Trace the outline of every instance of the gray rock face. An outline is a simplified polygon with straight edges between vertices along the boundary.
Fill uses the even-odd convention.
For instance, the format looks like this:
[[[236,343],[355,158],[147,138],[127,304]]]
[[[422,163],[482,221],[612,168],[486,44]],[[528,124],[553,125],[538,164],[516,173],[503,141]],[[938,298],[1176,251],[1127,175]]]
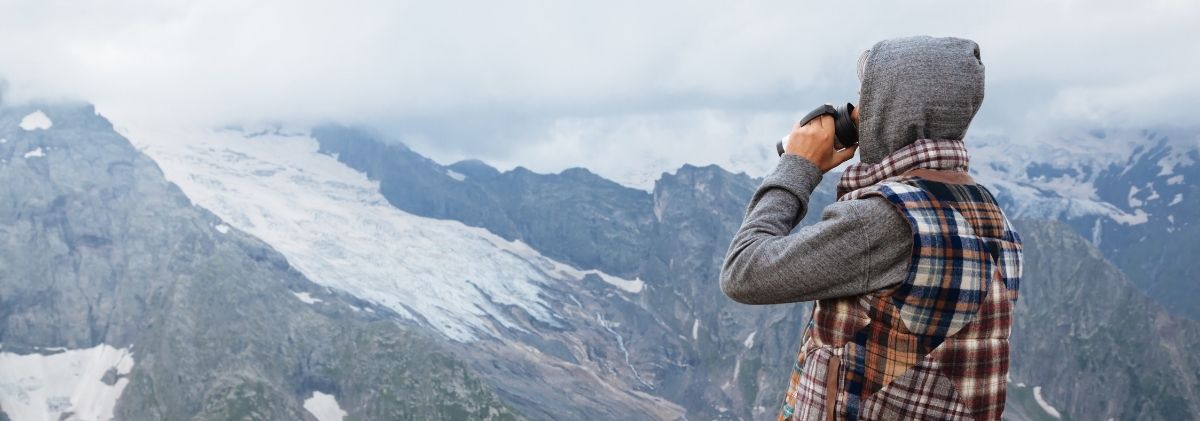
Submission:
[[[378,179],[382,186],[405,186],[397,189],[381,188],[391,204],[412,213],[457,220],[527,242],[545,254],[585,268],[596,268],[627,277],[639,277],[647,283],[647,291],[638,297],[637,308],[622,312],[625,340],[636,369],[654,379],[653,394],[686,407],[690,419],[773,419],[782,397],[808,308],[805,304],[755,307],[736,304],[724,297],[716,286],[721,260],[757,180],[713,167],[685,166],[674,174],[664,174],[651,194],[618,186],[578,168],[555,175],[537,174],[521,169],[501,173],[477,161],[466,161],[443,167],[401,146],[391,146],[366,133],[345,128],[313,131],[324,151]],[[1027,266],[1015,325],[1012,373],[1014,381],[1042,387],[1042,395],[1062,412],[1074,418],[1192,419],[1200,394],[1195,378],[1200,362],[1184,351],[1194,346],[1196,322],[1171,318],[1160,306],[1144,296],[1083,239],[1061,224],[1030,222],[1020,224],[1027,239]],[[819,218],[819,210],[831,201],[836,175],[829,175],[814,194],[805,224]],[[1012,415],[1019,419],[1046,415],[1035,407],[1020,406]],[[643,331],[646,317],[662,323],[668,330]],[[1033,405],[1030,389],[1022,389],[1023,404]],[[492,382],[503,382],[504,372],[486,374]],[[536,406],[537,402],[513,402],[519,407]]]
[[[1200,354],[1194,351],[1200,344],[1200,323],[1168,314],[1165,308],[1138,291],[1115,266],[1105,260],[1097,249],[1061,222],[1022,221],[1017,223],[1025,243],[1025,280],[1017,306],[1012,343],[1013,377],[1034,385],[1040,385],[1046,398],[1079,419],[1195,419],[1200,416]]]
[[[195,419],[315,419],[301,405],[315,391],[332,394],[350,417],[360,419],[513,419],[517,416],[462,362],[424,335],[380,313],[357,311],[369,304],[324,289],[308,281],[266,243],[224,226],[217,217],[191,203],[175,186],[164,179],[158,167],[113,130],[111,124],[86,105],[40,106],[54,123],[48,130],[23,130],[18,122],[35,108],[0,108],[0,177],[0,342],[5,352],[28,353],[39,347],[85,348],[101,344],[131,348],[136,362],[116,409],[116,418],[128,420]],[[308,304],[294,294],[305,293],[322,301]]]

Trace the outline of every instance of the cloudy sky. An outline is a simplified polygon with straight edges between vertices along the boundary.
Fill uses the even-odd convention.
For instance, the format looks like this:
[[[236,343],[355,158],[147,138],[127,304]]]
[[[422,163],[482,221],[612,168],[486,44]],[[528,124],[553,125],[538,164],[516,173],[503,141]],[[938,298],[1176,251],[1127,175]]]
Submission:
[[[758,175],[767,169],[773,145],[796,118],[822,102],[856,101],[855,57],[881,38],[920,34],[967,37],[978,41],[987,70],[987,97],[971,133],[998,132],[1022,136],[1059,125],[1134,126],[1195,123],[1200,102],[1200,28],[1200,1],[858,1],[854,2],[604,1],[528,1],[490,2],[374,0],[302,1],[294,0],[118,1],[2,0],[0,10],[0,77],[6,81],[4,102],[15,103],[37,99],[80,99],[92,102],[118,125],[179,125],[197,128],[275,122],[298,127],[329,121],[372,126],[443,163],[477,157],[506,169],[520,164],[542,172],[583,165],[607,176],[635,180],[684,163],[718,164]]]

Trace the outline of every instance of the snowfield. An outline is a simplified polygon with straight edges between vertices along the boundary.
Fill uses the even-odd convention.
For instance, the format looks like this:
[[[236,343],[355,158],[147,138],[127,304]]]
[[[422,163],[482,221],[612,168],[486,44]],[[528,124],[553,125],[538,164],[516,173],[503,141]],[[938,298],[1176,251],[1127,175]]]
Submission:
[[[644,284],[591,270],[584,270],[547,258],[523,243],[507,241],[484,229],[466,226],[460,222],[419,217],[392,207],[379,192],[378,183],[329,156],[318,153],[318,141],[306,136],[271,134],[248,137],[238,131],[174,131],[132,130],[124,134],[162,168],[167,178],[179,186],[193,202],[216,213],[227,224],[264,240],[286,256],[289,262],[313,281],[390,308],[404,317],[425,322],[451,339],[462,342],[498,335],[498,329],[525,330],[514,321],[511,307],[522,309],[532,318],[552,326],[561,326],[550,305],[542,298],[543,286],[553,282],[577,282],[590,273],[628,293],[640,292]]]
[[[113,419],[113,412],[116,402],[129,382],[127,377],[134,365],[132,354],[128,349],[120,349],[103,344],[92,348],[68,350],[46,355],[0,352],[0,407],[13,421],[34,420],[60,420],[66,414],[72,414],[66,419],[86,421],[107,421]],[[106,380],[105,375],[111,371],[111,375]]]

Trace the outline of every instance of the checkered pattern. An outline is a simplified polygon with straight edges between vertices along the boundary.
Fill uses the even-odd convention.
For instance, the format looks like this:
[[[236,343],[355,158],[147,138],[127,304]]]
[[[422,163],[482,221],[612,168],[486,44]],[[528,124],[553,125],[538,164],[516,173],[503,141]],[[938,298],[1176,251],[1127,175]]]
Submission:
[[[884,180],[918,168],[967,172],[969,160],[965,144],[960,140],[945,140],[921,139],[890,154],[877,164],[857,163],[848,167],[842,175],[837,186],[837,195],[840,199],[847,194],[863,188],[875,185]]]
[[[1012,305],[1016,298],[1020,275],[1021,242],[991,195],[983,186],[938,183],[916,177],[883,177],[887,182],[854,190],[854,194],[840,198],[880,196],[892,203],[912,226],[914,247],[906,280],[894,288],[870,294],[819,301],[791,379],[779,419],[826,420],[828,396],[835,396],[834,418],[850,420],[911,420],[926,419],[999,420],[1004,405]],[[840,359],[840,370],[832,373],[826,368],[833,355]],[[804,355],[815,358],[806,365]],[[828,375],[840,376],[828,383]]]
[[[782,411],[781,417],[789,420],[818,421],[826,418],[827,383],[831,361],[835,358],[840,358],[842,349],[833,347],[811,347],[808,356],[802,351],[798,358],[804,362],[798,363],[810,367],[807,375],[801,375],[802,370],[793,370],[791,381]],[[834,375],[841,379],[840,371]]]
[[[899,309],[900,316],[909,332],[922,337],[922,355],[938,346],[944,338],[952,336],[965,326],[978,312],[989,276],[993,274],[991,257],[982,238],[977,236],[964,215],[953,208],[946,206],[916,184],[888,183],[877,188],[878,193],[903,210],[914,231],[914,250],[910,267],[912,282],[901,283],[891,296],[892,303]]]
[[[889,384],[886,388],[864,404],[861,419],[872,420],[906,421],[915,420],[934,420],[957,421],[975,420],[974,416],[963,403],[953,382],[939,372],[938,363],[931,359],[926,359]]]

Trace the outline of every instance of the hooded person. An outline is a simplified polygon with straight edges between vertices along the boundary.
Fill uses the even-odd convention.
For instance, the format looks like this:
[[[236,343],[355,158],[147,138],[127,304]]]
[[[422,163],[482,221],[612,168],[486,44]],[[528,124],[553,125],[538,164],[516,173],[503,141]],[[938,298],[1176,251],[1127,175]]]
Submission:
[[[859,58],[860,104],[852,117],[858,122],[859,146],[834,151],[832,117],[825,116],[795,127],[784,143],[785,153],[751,198],[743,223],[730,244],[721,273],[720,286],[729,298],[748,305],[815,301],[780,411],[780,419],[815,420],[999,420],[1005,404],[1011,312],[1020,281],[1021,242],[991,193],[968,175],[968,157],[963,138],[984,97],[984,69],[978,45],[969,39],[920,37],[881,40]],[[839,176],[836,202],[826,207],[819,222],[795,229],[808,211],[809,197],[826,172],[851,158],[857,150],[860,159]]]

